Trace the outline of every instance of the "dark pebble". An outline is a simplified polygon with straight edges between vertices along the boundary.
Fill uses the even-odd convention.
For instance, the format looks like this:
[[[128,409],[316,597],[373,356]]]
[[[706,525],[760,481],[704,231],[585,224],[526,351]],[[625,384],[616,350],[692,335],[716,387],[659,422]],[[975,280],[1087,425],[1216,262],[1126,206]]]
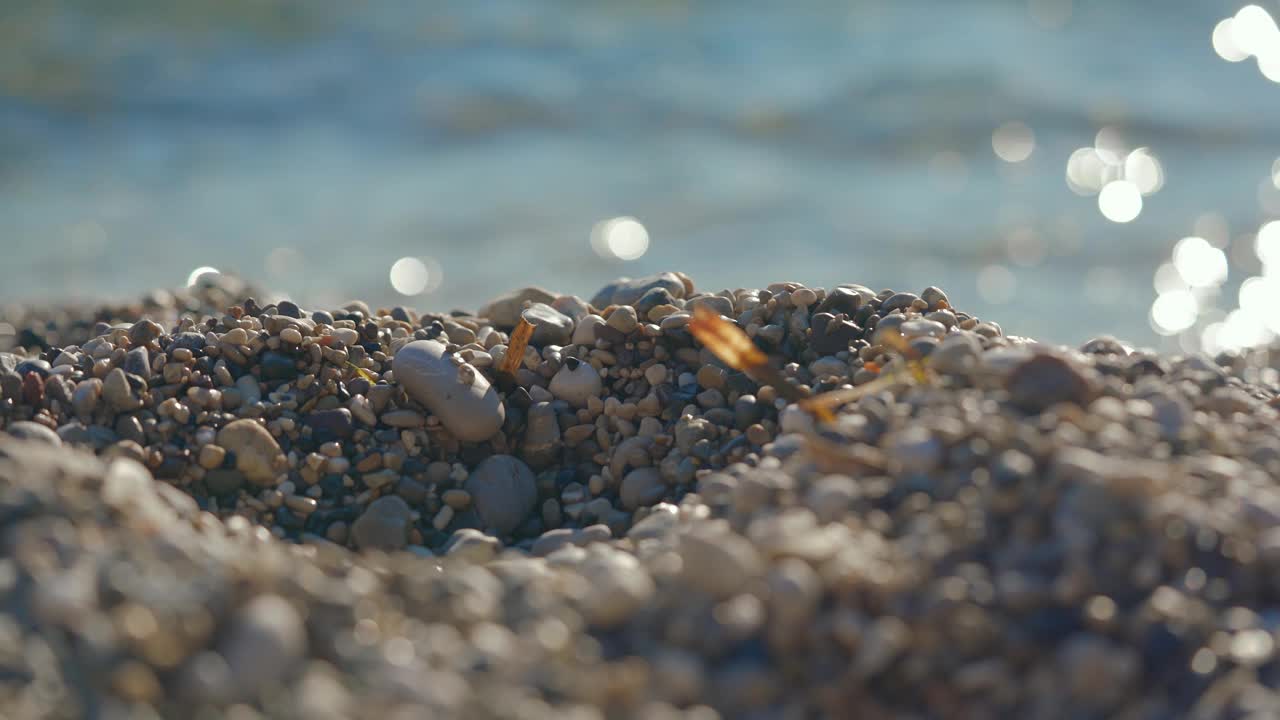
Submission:
[[[305,524],[305,519],[287,507],[281,507],[276,510],[275,515],[276,523],[286,530],[292,532],[297,532],[302,530]]]
[[[412,505],[417,505],[422,503],[427,497],[428,489],[425,485],[410,478],[401,478],[396,487],[396,494],[403,498]]]
[[[652,309],[661,305],[673,305],[675,299],[668,290],[662,287],[653,287],[637,300],[634,305],[638,315],[642,322],[647,321],[648,314]]]
[[[144,345],[138,345],[127,352],[123,364],[123,368],[126,372],[146,378],[151,377],[151,366],[149,353],[147,349]]]
[[[22,439],[38,441],[54,445],[62,445],[62,440],[58,433],[43,425],[30,421],[20,421],[12,423],[6,427],[4,431],[15,437]]]
[[[15,373],[11,372],[4,372],[0,374],[0,399],[5,398],[16,398],[21,394],[23,381],[21,377]]]
[[[880,309],[882,313],[886,314],[896,310],[907,310],[915,301],[921,299],[916,294],[904,292],[899,292],[891,295],[882,301]]]
[[[262,354],[260,363],[261,375],[264,379],[281,380],[288,380],[297,377],[298,371],[294,359],[284,354],[269,351]]]
[[[316,311],[312,313],[311,319],[318,324],[323,324],[332,325],[335,321],[334,316],[327,312],[321,311]]]
[[[336,409],[313,412],[306,416],[305,424],[312,429],[312,439],[317,443],[324,443],[337,440],[345,440],[351,437],[354,430],[354,424],[352,416],[349,410],[345,408]]]
[[[317,484],[321,487],[322,495],[327,498],[339,497],[345,493],[345,489],[342,475],[331,473],[322,476]]]
[[[27,372],[22,376],[21,387],[21,395],[24,401],[29,405],[36,407],[40,406],[43,402],[44,396],[44,382],[41,375],[34,371]]]
[[[1054,355],[1039,354],[1022,363],[1010,373],[1007,386],[1012,402],[1021,409],[1028,412],[1040,412],[1057,403],[1070,402],[1083,406],[1092,400],[1095,390],[1091,382],[1066,361]]]
[[[47,377],[51,369],[50,363],[44,360],[37,358],[28,358],[18,363],[14,371],[20,376],[24,376],[30,372],[37,373],[42,379]]]
[[[176,335],[169,347],[170,351],[181,348],[192,351],[193,353],[202,351],[206,344],[205,336],[196,332],[184,332]]]
[[[204,479],[205,484],[210,494],[217,496],[223,496],[235,493],[242,487],[245,479],[243,474],[239,470],[223,468],[219,468],[207,472]]]
[[[821,313],[813,315],[811,323],[810,347],[817,353],[823,355],[833,354],[848,350],[851,342],[860,337],[862,330],[855,324],[847,320],[837,318],[829,314]]]
[[[277,314],[292,318],[299,319],[303,317],[303,314],[298,306],[293,302],[285,300],[277,304]]]
[[[857,292],[848,288],[837,287],[829,290],[826,297],[817,307],[815,312],[828,313],[833,315],[842,314],[852,316],[860,309],[863,303],[862,296]]]

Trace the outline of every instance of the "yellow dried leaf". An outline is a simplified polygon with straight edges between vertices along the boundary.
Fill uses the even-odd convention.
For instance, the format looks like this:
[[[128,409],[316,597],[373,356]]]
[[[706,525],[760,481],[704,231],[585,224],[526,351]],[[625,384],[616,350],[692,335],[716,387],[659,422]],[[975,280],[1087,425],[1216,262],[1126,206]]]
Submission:
[[[725,363],[736,370],[748,372],[767,366],[767,358],[743,331],[722,319],[718,314],[704,307],[697,307],[688,326],[694,337],[708,348]]]
[[[534,330],[534,326],[522,317],[518,325],[512,332],[505,356],[499,368],[500,372],[509,375],[513,375],[521,364],[526,348]]]

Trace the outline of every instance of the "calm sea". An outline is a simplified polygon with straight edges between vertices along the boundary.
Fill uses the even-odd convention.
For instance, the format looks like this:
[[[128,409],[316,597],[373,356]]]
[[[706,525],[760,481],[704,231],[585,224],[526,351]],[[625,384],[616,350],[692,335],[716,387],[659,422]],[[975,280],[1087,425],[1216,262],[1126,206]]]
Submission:
[[[1185,235],[1207,236],[1231,261],[1216,304],[1230,311],[1241,279],[1260,272],[1251,234],[1280,212],[1280,193],[1270,177],[1280,149],[1280,90],[1251,60],[1230,64],[1213,51],[1212,29],[1243,3],[1110,0],[595,2],[564,0],[457,2],[94,2],[13,3],[0,7],[0,273],[0,302],[128,296],[152,287],[181,285],[198,265],[234,271],[306,303],[336,303],[354,297],[427,309],[474,307],[499,291],[530,283],[587,296],[615,276],[681,268],[705,288],[758,285],[785,279],[826,286],[847,281],[899,289],[944,286],[957,306],[1000,321],[1008,331],[1070,343],[1108,332],[1145,344],[1171,343],[1152,331],[1153,273]],[[1121,162],[1140,146],[1160,163],[1138,216],[1126,224],[1105,219],[1094,194],[1067,183],[1068,160],[1079,148],[1099,148]],[[634,216],[648,235],[622,237],[626,261],[592,249],[592,227],[616,216]],[[424,259],[426,290],[406,298],[391,287],[390,267],[403,257]],[[1012,122],[1006,136],[1011,161],[998,158],[992,133]]]

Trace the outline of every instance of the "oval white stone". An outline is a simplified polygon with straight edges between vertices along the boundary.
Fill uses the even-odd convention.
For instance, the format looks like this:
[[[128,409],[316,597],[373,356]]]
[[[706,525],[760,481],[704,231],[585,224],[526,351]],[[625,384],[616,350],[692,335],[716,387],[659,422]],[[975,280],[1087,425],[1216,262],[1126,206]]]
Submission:
[[[432,340],[422,340],[407,343],[397,353],[393,361],[394,376],[412,398],[429,409],[456,438],[468,442],[480,442],[493,436],[505,421],[505,409],[496,391],[479,371],[463,363],[471,372],[460,372],[460,367],[446,353],[446,345]]]

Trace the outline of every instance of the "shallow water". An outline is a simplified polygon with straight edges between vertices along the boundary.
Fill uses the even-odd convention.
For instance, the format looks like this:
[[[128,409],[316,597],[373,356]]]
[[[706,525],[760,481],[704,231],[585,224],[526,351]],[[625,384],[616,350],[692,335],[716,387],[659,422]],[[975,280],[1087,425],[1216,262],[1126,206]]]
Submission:
[[[429,4],[409,2],[309,3],[300,15],[271,14],[281,3],[230,2],[214,17],[191,17],[190,1],[165,4],[134,0],[109,13],[83,0],[48,13],[6,4],[0,24],[11,28],[0,63],[0,301],[118,296],[181,283],[197,265],[233,270],[306,303],[362,298],[426,309],[472,308],[503,289],[531,283],[587,295],[613,277],[682,268],[706,289],[793,279],[820,286],[848,281],[906,290],[941,284],[957,306],[1000,320],[1007,331],[1071,343],[1107,332],[1151,345],[1152,274],[1179,238],[1210,227],[1201,216],[1220,214],[1233,264],[1221,296],[1230,310],[1240,279],[1259,271],[1250,234],[1280,211],[1280,193],[1269,177],[1280,148],[1280,86],[1265,79],[1253,62],[1227,63],[1210,46],[1213,25],[1239,8],[1232,3],[1084,2],[1037,0],[1036,8],[1071,9],[1061,28],[1039,25],[1025,2],[588,2],[569,0]],[[1117,127],[1128,147],[1148,146],[1163,165],[1164,183],[1130,224],[1108,222],[1093,197],[1075,194],[1065,182],[1066,159],[1104,127]],[[599,257],[588,240],[596,222],[622,214],[638,217],[652,238],[647,253],[630,262]],[[398,296],[387,279],[390,266],[405,255],[434,259],[430,293]],[[1026,161],[1008,164],[993,154],[992,131],[1008,121],[1022,121],[1034,131],[1035,149]]]

